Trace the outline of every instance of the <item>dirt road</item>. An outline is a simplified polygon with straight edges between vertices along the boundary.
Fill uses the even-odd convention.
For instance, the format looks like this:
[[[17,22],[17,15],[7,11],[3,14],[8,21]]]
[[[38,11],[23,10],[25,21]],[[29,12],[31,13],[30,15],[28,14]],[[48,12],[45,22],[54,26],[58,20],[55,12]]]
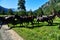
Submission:
[[[8,30],[8,26],[7,25],[3,25],[1,29],[0,30],[0,40],[22,40],[24,39],[20,37],[16,32],[12,30]]]

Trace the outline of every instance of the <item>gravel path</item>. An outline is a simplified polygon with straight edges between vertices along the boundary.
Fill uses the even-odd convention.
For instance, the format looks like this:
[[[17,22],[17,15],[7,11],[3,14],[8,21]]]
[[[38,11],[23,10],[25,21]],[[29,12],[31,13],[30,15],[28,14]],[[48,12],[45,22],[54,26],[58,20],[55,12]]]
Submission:
[[[1,35],[3,40],[12,40],[11,35],[8,34],[10,33],[6,30],[5,26],[2,26],[1,31]]]
[[[1,34],[1,29],[0,32],[0,40],[3,40]]]
[[[1,29],[0,30],[0,37],[1,39],[0,40],[22,40],[24,39],[20,37],[16,32],[12,30],[8,30],[8,26],[7,25],[3,25]]]

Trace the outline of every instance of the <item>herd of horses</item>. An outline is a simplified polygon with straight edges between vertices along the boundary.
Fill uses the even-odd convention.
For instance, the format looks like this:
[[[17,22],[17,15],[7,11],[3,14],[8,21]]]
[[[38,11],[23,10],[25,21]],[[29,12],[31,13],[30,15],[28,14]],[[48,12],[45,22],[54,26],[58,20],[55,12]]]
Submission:
[[[43,16],[32,16],[34,15],[28,16],[22,16],[14,15],[2,17],[0,17],[0,21],[4,24],[6,24],[10,23],[14,24],[14,25],[19,22],[20,24],[23,24],[24,22],[28,23],[31,22],[31,24],[35,24],[33,22],[35,17],[38,23],[41,22],[45,22],[45,21],[49,24],[47,25],[52,25],[53,24],[53,20],[57,14],[57,12],[53,10],[52,13],[52,15],[45,16],[41,15]],[[17,21],[18,21],[18,22],[17,22]]]

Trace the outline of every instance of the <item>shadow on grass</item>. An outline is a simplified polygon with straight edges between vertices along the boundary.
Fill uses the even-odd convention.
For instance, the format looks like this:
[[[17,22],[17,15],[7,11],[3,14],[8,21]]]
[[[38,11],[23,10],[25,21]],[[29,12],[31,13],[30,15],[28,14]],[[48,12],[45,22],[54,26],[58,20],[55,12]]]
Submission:
[[[43,27],[41,26],[36,26],[38,25],[34,26],[33,25],[31,26],[14,26],[10,27],[10,29],[15,28],[27,28],[31,29],[39,27]]]
[[[35,23],[34,25],[31,26],[12,26],[12,27],[10,27],[11,30],[12,28],[29,28],[29,29],[38,28],[38,27],[42,27],[42,26],[56,26],[59,25],[60,23],[54,23],[52,25],[45,24],[45,25],[40,23],[38,24]],[[40,25],[41,24],[41,25]],[[35,26],[34,26],[35,25]]]
[[[60,23],[54,23],[54,25],[60,25]]]

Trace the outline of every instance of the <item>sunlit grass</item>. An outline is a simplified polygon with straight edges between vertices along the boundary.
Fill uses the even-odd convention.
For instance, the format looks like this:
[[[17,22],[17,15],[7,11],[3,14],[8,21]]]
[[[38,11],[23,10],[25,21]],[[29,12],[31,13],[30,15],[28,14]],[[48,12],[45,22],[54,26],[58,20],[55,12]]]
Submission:
[[[59,23],[51,26],[47,26],[47,23],[46,22],[38,24],[40,25],[44,25],[40,27],[34,27],[33,29],[29,28],[24,27],[26,28],[23,27],[22,29],[21,27],[19,28],[17,27],[12,29],[15,30],[22,38],[23,36],[24,40],[60,40],[60,29],[59,28],[60,18],[56,18],[54,21],[54,23]],[[19,25],[19,24],[18,23],[18,25]],[[35,25],[36,25],[36,24],[35,23]]]

